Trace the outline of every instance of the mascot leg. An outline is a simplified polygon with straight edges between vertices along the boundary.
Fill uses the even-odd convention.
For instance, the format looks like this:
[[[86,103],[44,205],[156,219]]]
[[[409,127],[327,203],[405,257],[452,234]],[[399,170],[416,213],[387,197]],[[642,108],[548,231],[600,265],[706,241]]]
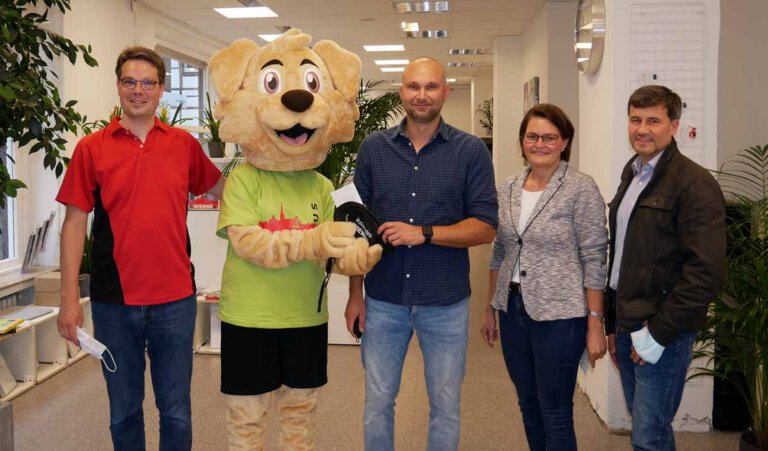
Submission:
[[[296,451],[315,450],[314,435],[316,424],[316,405],[319,388],[303,389],[295,389],[283,386],[278,390],[277,399],[277,408],[280,418],[279,449],[285,451]]]
[[[250,450],[263,451],[265,430],[269,426],[268,419],[268,414],[274,399],[276,390],[264,394],[253,396],[243,396],[225,395],[227,409],[226,413],[229,447],[229,451],[242,450]]]

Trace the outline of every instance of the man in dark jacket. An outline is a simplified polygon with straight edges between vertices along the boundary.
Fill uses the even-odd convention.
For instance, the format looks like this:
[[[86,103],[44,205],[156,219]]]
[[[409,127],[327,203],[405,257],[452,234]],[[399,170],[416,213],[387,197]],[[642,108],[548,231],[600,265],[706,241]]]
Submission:
[[[632,417],[632,445],[635,450],[675,450],[674,437],[671,424],[680,403],[696,333],[704,324],[708,305],[719,293],[723,282],[725,247],[724,199],[717,183],[708,171],[681,154],[674,139],[682,109],[681,97],[664,86],[644,86],[634,92],[628,101],[629,140],[636,154],[624,168],[618,190],[610,205],[609,307],[606,327],[609,351],[620,373],[627,408]]]

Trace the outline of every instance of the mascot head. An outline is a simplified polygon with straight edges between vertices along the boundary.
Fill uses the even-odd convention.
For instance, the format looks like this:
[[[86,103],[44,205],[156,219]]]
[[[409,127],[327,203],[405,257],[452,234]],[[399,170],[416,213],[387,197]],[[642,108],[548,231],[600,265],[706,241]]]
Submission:
[[[297,29],[292,29],[262,48],[249,39],[240,39],[215,53],[210,60],[210,66],[219,101],[214,116],[222,121],[220,131],[222,140],[240,145],[247,161],[255,167],[272,171],[291,171],[315,168],[325,160],[330,145],[351,140],[354,134],[354,122],[360,117],[356,101],[359,86],[361,63],[360,58],[331,41],[320,41],[310,48],[311,37]]]

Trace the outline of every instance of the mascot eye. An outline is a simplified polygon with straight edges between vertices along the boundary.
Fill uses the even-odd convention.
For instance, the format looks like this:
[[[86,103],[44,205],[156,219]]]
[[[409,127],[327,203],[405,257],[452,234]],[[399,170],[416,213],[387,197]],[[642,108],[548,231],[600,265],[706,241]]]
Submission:
[[[312,92],[318,92],[320,89],[320,77],[316,72],[312,70],[308,70],[305,75],[305,80],[307,88]]]
[[[267,69],[262,72],[261,77],[261,81],[260,86],[263,91],[267,93],[274,93],[280,90],[280,76],[278,72],[274,70]]]

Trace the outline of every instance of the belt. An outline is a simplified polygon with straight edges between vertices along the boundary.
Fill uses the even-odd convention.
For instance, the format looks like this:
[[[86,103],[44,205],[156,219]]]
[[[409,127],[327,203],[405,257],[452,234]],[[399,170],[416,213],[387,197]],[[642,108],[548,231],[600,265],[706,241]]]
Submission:
[[[516,282],[510,282],[509,288],[511,293],[515,293],[522,294],[520,284]]]

